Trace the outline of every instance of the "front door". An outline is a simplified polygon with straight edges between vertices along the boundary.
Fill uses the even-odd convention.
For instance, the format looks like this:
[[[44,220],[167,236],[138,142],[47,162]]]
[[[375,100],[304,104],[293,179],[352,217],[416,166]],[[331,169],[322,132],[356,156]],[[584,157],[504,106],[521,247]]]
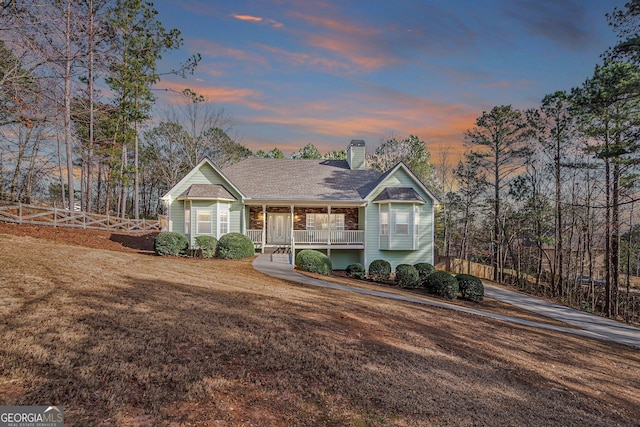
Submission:
[[[291,223],[290,221],[291,215],[283,213],[270,213],[267,215],[268,231],[268,235],[267,244],[290,244],[290,233]]]

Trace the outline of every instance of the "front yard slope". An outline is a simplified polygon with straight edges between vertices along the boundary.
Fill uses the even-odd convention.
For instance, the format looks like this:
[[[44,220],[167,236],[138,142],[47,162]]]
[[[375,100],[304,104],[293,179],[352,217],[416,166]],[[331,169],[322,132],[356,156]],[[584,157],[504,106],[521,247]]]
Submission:
[[[157,257],[150,254],[93,249],[25,236],[0,234],[0,405],[63,405],[68,425],[234,425],[274,426],[479,425],[635,425],[640,417],[640,354],[631,348],[548,331],[541,331],[440,309],[327,290],[298,286],[262,275],[251,268],[251,261],[201,260]]]

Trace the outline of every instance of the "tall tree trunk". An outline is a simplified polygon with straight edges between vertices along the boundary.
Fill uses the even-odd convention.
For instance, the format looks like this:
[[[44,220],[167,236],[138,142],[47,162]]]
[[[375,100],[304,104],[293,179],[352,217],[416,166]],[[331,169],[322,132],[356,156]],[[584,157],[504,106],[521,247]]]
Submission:
[[[612,317],[613,312],[612,307],[612,292],[611,269],[611,191],[610,162],[608,158],[605,158],[605,198],[606,202],[605,223],[605,275],[605,312],[608,317]],[[608,140],[606,144],[608,150]]]
[[[89,20],[88,45],[88,79],[89,113],[88,139],[87,156],[87,180],[86,203],[85,210],[90,213],[93,209],[93,196],[92,192],[93,186],[94,138],[94,111],[95,107],[94,92],[94,53],[95,43],[94,38],[95,34],[94,23],[94,9],[93,0],[88,0]]]
[[[613,164],[612,201],[612,221],[611,244],[611,276],[612,282],[611,286],[612,308],[613,316],[617,317],[619,313],[619,302],[620,244],[620,227],[619,204],[619,188],[621,172],[619,162],[614,160]]]
[[[500,182],[499,169],[499,151],[497,148],[495,152],[494,177],[494,223],[492,240],[494,242],[492,258],[492,264],[494,268],[493,277],[493,281],[499,281],[500,249],[502,243],[500,240],[500,201],[499,186]]]
[[[61,199],[63,210],[66,206],[65,193],[65,185],[62,164],[62,150],[61,143],[59,135],[59,132],[56,132],[57,146],[58,157],[57,155],[58,163],[59,175],[60,183],[60,187]]]
[[[65,61],[64,84],[64,128],[66,155],[68,195],[69,208],[72,212],[74,209],[74,187],[73,164],[72,139],[71,130],[71,64],[72,60],[71,55],[71,14],[72,0],[67,0],[65,43]]]
[[[97,180],[96,199],[95,209],[97,213],[100,213],[101,205],[101,201],[102,183],[103,185],[102,178],[102,162],[98,162]]]
[[[26,148],[25,136],[22,132],[18,132],[17,138],[18,142],[18,149],[17,156],[15,162],[14,172],[12,178],[10,189],[10,199],[13,201],[18,200],[18,182],[20,173],[20,169],[22,166],[22,162],[24,159]]]
[[[564,273],[563,268],[563,222],[561,200],[561,192],[562,188],[561,183],[561,164],[560,160],[562,155],[561,150],[561,140],[559,135],[556,142],[555,165],[555,225],[556,247],[556,252],[554,274],[557,273],[557,278],[555,277],[552,279],[557,288],[559,294],[562,294],[563,290]]]
[[[127,162],[128,164],[126,142],[123,142],[122,156],[121,179],[121,189],[119,206],[120,210],[120,217],[125,219],[126,215],[127,197],[126,198],[127,192],[127,185],[125,177],[125,173]]]
[[[25,196],[26,202],[30,204],[31,200],[35,170],[36,162],[38,158],[39,151],[41,138],[39,133],[35,139],[31,157],[27,174],[27,183],[26,187]]]
[[[135,131],[134,140],[134,196],[133,194],[134,202],[134,211],[135,219],[138,220],[139,218],[139,195],[140,191],[139,172],[139,153],[138,122],[137,119],[134,123],[134,133]],[[136,102],[136,108],[138,108],[137,101]]]

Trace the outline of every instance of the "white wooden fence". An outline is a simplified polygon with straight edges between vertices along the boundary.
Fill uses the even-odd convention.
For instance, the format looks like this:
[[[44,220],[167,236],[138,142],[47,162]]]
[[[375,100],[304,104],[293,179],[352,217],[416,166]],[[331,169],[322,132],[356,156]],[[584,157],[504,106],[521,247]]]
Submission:
[[[53,208],[23,204],[18,204],[0,206],[0,221],[17,223],[21,224],[44,225],[60,227],[66,227],[90,229],[97,229],[115,231],[137,232],[160,231],[162,227],[161,220],[148,220],[144,219],[138,220],[78,211],[72,211],[65,209]]]

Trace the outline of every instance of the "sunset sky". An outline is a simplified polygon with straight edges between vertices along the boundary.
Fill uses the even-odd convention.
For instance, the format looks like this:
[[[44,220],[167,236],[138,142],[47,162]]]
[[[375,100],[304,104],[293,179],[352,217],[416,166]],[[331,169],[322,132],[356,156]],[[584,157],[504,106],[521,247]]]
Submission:
[[[226,110],[233,118],[235,131],[241,143],[254,150],[278,147],[287,155],[308,143],[314,143],[322,152],[343,149],[351,139],[364,139],[372,149],[390,136],[418,135],[435,157],[447,146],[454,156],[462,150],[463,134],[483,112],[497,105],[510,104],[517,108],[535,108],[543,96],[556,90],[576,87],[591,75],[601,53],[616,41],[604,14],[624,5],[624,0],[478,0],[474,1],[398,0],[370,0],[364,1],[300,0],[250,1],[161,0],[154,2],[165,27],[181,29],[184,39],[183,49],[168,56],[164,63],[182,60],[198,51],[203,59],[195,75],[187,79],[165,78],[158,86],[179,90],[189,87]],[[166,94],[160,102],[171,102],[172,98]]]

